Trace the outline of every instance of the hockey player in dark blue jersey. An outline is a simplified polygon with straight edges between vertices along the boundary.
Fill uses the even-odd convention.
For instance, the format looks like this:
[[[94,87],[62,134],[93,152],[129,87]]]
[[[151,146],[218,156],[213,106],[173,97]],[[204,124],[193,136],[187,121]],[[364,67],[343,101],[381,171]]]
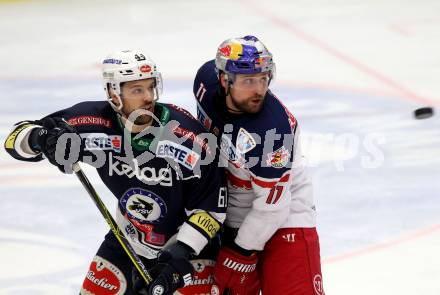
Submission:
[[[208,294],[211,287],[216,234],[225,218],[227,191],[222,179],[223,172],[218,166],[216,158],[216,142],[202,137],[205,130],[188,112],[176,106],[157,102],[162,86],[161,76],[153,61],[141,52],[128,50],[112,54],[103,61],[104,86],[109,101],[91,101],[83,102],[35,121],[24,121],[15,125],[5,142],[5,149],[16,159],[26,161],[39,161],[46,158],[64,172],[71,173],[71,165],[78,161],[85,162],[95,167],[103,182],[119,201],[115,220],[137,253],[144,258],[144,263],[151,271],[153,280],[149,287],[145,286],[126,255],[112,233],[108,233],[91,264],[81,289],[80,294],[153,294],[153,287],[161,285],[164,289],[162,294],[171,294],[178,289],[179,294]]]
[[[220,293],[229,288],[233,295],[259,295],[261,290],[263,295],[295,294],[323,295],[318,236],[316,231],[315,210],[311,184],[300,149],[299,138],[299,127],[296,119],[274,94],[269,90],[269,86],[275,75],[275,66],[272,55],[263,44],[255,36],[227,39],[218,48],[215,60],[209,61],[202,66],[196,74],[193,91],[197,101],[198,120],[209,130],[218,136],[221,149],[222,164],[226,167],[229,193],[225,232],[222,241],[223,245],[218,257],[214,272],[215,281]]]

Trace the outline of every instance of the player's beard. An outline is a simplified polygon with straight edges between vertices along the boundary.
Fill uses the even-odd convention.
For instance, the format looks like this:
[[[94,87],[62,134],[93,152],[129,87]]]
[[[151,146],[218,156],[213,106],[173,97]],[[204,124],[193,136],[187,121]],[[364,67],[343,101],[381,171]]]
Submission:
[[[237,110],[243,113],[249,113],[253,114],[254,113],[258,113],[261,109],[263,105],[264,101],[264,96],[260,95],[254,95],[254,96],[240,102],[238,102],[230,93],[231,99],[231,103],[234,110]]]
[[[138,125],[142,125],[149,124],[152,120],[152,116],[146,115],[147,114],[143,114],[139,116],[135,119],[134,124]]]
[[[152,104],[148,109],[144,108],[139,108],[130,112],[129,116],[126,117],[136,125],[150,125],[153,119],[152,116],[154,112],[154,104]]]

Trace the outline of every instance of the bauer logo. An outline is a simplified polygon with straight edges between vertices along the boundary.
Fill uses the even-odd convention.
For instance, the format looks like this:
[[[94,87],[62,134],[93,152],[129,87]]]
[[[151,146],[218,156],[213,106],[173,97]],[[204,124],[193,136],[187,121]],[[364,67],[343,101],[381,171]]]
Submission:
[[[83,140],[84,144],[85,150],[111,150],[120,153],[121,151],[121,136],[117,135],[108,135],[104,133],[85,133],[80,135]]]
[[[122,64],[122,60],[114,59],[105,59],[103,62],[103,64]]]
[[[192,151],[188,148],[171,141],[165,140],[163,141],[159,141],[156,151],[156,156],[160,158],[168,158],[172,159],[178,163],[182,164],[182,165],[191,170],[193,170],[196,164],[200,157],[200,155]]]

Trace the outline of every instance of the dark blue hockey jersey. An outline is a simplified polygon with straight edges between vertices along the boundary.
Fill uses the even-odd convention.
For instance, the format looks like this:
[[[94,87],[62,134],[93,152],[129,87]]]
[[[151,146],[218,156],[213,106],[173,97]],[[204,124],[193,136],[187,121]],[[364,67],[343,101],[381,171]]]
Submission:
[[[189,245],[198,253],[217,232],[225,218],[226,202],[226,189],[222,169],[218,167],[215,145],[210,145],[198,135],[206,131],[188,112],[174,105],[156,103],[154,113],[156,117],[152,126],[138,134],[130,133],[123,125],[121,119],[106,101],[93,102],[81,102],[69,108],[53,113],[49,117],[61,117],[75,128],[81,139],[81,147],[78,151],[71,150],[72,157],[77,156],[80,161],[88,163],[97,168],[98,173],[104,183],[119,201],[115,220],[129,239],[138,254],[148,258],[155,258],[158,252],[173,235],[177,234],[177,239]],[[9,135],[6,144],[12,145],[16,158],[23,160],[42,160],[41,155],[30,154],[21,148],[23,142],[12,142],[21,136],[22,141],[26,138],[25,134],[37,126],[24,122]]]

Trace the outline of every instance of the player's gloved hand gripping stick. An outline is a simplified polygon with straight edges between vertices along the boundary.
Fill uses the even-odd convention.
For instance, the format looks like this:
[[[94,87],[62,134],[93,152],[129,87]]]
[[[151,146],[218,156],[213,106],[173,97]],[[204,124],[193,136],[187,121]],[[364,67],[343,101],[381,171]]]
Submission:
[[[152,282],[152,278],[144,265],[141,260],[127,240],[122,231],[117,224],[101,199],[88,179],[80,167],[79,163],[76,163],[71,166],[74,172],[84,187],[95,204],[110,227],[111,231],[112,231],[124,250],[130,258],[134,265],[145,282],[147,286]],[[159,286],[156,294],[161,295]]]

